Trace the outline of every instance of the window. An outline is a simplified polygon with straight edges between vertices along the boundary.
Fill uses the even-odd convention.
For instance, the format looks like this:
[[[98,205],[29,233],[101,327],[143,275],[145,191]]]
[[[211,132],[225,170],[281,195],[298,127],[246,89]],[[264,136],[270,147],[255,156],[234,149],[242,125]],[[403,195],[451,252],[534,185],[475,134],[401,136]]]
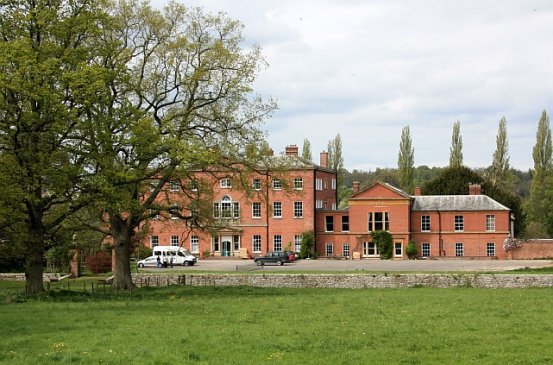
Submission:
[[[322,200],[316,200],[315,207],[317,209],[321,209],[323,208],[323,204]]]
[[[495,251],[495,243],[487,243],[487,246],[486,253],[488,257],[492,257],[496,256]]]
[[[395,244],[394,242],[394,256],[397,257],[402,257],[403,255],[402,247],[402,243],[400,243],[396,242]]]
[[[421,216],[421,231],[424,232],[428,232],[432,229],[431,228],[430,222],[431,224],[430,216],[426,215],[422,215],[424,216]]]
[[[349,216],[342,216],[342,231],[346,232],[349,231]]]
[[[261,252],[261,235],[254,235],[252,241],[252,251],[255,252]]]
[[[333,216],[325,216],[325,230],[326,232],[330,232],[334,231],[333,224]]]
[[[240,236],[238,235],[233,235],[233,244],[234,252],[238,252],[240,249]]]
[[[180,185],[178,180],[172,180],[174,181],[170,181],[170,190],[174,192],[179,191]]]
[[[159,236],[151,236],[150,240],[151,246],[151,248],[153,248],[157,246],[159,246]]]
[[[214,252],[219,252],[220,250],[220,244],[219,237],[212,237],[213,251]]]
[[[324,180],[324,189],[328,189],[328,180],[326,177]]]
[[[259,202],[253,202],[252,205],[252,218],[261,218],[261,203]]]
[[[158,219],[159,217],[159,211],[154,209],[150,209],[150,217],[153,219]]]
[[[179,246],[179,236],[177,235],[172,235],[170,239],[170,242],[171,246]]]
[[[317,178],[316,181],[316,190],[321,191],[323,188],[323,183],[321,178]]]
[[[282,251],[282,236],[280,235],[274,235],[273,238],[273,251]]]
[[[261,180],[257,178],[255,179],[253,179],[252,188],[255,190],[261,190]]]
[[[363,242],[363,256],[374,257],[380,254],[378,252],[377,245],[373,242]]]
[[[302,190],[303,188],[303,179],[301,178],[294,178],[293,185],[295,190]]]
[[[333,202],[331,208],[332,210],[336,210],[336,204],[337,203]]]
[[[486,215],[486,231],[495,231],[495,215]]]
[[[342,247],[342,256],[345,257],[349,257],[350,255],[350,247],[349,243],[344,243]]]
[[[190,183],[190,190],[193,191],[198,191],[198,181],[196,180],[191,180]]]
[[[299,201],[301,202],[294,202],[294,218],[303,218],[303,202]]]
[[[178,213],[179,215],[179,207],[176,205],[171,205],[168,210],[170,214],[170,218],[173,219],[177,219],[179,218]]]
[[[331,181],[331,186],[332,190],[336,190],[337,184],[336,180],[334,177]]]
[[[274,191],[275,190],[281,190],[282,188],[282,183],[280,179],[273,179],[272,186]]]
[[[227,189],[232,187],[232,184],[231,179],[227,178],[220,180],[220,187],[223,188],[227,188]]]
[[[213,203],[213,217],[215,218],[234,219],[238,219],[240,216],[240,211],[239,202],[233,202],[229,196],[223,196],[220,203],[218,202]]]
[[[302,235],[295,235],[294,238],[294,252],[300,252],[301,250],[302,241],[303,237]]]
[[[464,256],[464,250],[463,243],[455,243],[455,256]]]
[[[454,230],[457,231],[463,231],[464,229],[464,217],[462,216],[455,216],[454,225]]]
[[[190,251],[193,253],[199,253],[199,237],[194,235],[190,237]]]
[[[375,231],[381,231],[379,230],[389,231],[389,212],[368,212],[368,229],[370,232]]]
[[[325,252],[326,256],[333,256],[333,244],[331,243],[326,243],[325,246]]]
[[[426,243],[422,243],[421,247],[421,251],[422,257],[430,257],[430,243],[424,242]]]
[[[273,202],[273,217],[276,218],[281,218],[282,216],[282,203],[280,202]]]
[[[150,180],[150,191],[154,191],[157,187],[159,185],[160,181],[159,179],[154,179]]]

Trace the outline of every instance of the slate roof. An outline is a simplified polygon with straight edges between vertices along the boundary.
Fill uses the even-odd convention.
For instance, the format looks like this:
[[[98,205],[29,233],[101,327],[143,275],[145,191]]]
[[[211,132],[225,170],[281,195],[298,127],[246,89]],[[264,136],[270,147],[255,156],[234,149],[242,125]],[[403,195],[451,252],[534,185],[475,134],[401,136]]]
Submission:
[[[510,209],[485,195],[453,195],[423,196],[413,196],[414,202],[413,200],[412,211],[499,211],[511,210]]]

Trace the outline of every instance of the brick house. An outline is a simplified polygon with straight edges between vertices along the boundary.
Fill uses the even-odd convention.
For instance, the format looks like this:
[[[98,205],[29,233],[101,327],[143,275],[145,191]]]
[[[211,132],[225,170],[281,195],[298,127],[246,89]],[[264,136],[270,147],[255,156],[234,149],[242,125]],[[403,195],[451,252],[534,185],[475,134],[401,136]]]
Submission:
[[[342,211],[330,210],[317,211],[316,249],[321,256],[374,258],[379,257],[378,249],[371,239],[371,231],[385,230],[392,234],[393,240],[393,257],[398,260],[407,258],[405,250],[410,240],[415,241],[420,257],[471,257],[506,258],[507,254],[502,247],[504,240],[509,236],[511,227],[510,210],[482,193],[479,185],[470,185],[468,195],[425,196],[420,194],[419,188],[414,197],[388,184],[376,183],[360,191],[358,182],[354,182],[353,189],[354,193],[349,200],[349,207]]]
[[[328,168],[328,155],[325,151],[320,154],[320,164],[316,164],[298,157],[298,146],[292,145],[286,148],[283,158],[288,160],[286,172],[278,174],[260,171],[241,178],[247,179],[252,188],[247,192],[239,188],[232,188],[237,180],[223,172],[198,172],[194,178],[210,186],[212,205],[213,225],[209,231],[195,229],[174,216],[161,216],[147,222],[148,231],[143,242],[146,246],[168,245],[181,246],[200,257],[207,254],[214,256],[257,256],[273,250],[279,251],[289,249],[299,252],[303,232],[316,230],[315,212],[319,209],[336,209],[337,200],[336,177],[335,171]],[[167,187],[169,199],[177,206],[187,206],[186,197],[179,196],[178,185],[185,182],[175,183],[175,188]]]

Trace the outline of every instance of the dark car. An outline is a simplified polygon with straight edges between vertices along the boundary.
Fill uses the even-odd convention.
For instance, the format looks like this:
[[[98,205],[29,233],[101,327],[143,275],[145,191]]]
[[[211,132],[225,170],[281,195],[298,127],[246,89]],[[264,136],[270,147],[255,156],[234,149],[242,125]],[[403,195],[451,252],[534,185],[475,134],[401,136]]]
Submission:
[[[290,262],[289,257],[289,253],[287,252],[268,252],[266,255],[258,257],[255,258],[254,261],[259,267],[268,263],[273,263],[279,265],[283,265],[284,263],[288,263]]]

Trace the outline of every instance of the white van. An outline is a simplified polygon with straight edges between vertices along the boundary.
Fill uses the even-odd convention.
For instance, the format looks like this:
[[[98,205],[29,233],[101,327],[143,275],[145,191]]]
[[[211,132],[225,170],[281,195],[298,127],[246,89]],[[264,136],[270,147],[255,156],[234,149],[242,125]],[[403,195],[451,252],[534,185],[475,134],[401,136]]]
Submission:
[[[176,246],[157,246],[153,248],[153,256],[160,256],[161,261],[163,264],[163,257],[167,256],[169,263],[172,256],[173,259],[173,265],[193,266],[197,262],[197,258],[193,255],[185,251],[182,247]]]

